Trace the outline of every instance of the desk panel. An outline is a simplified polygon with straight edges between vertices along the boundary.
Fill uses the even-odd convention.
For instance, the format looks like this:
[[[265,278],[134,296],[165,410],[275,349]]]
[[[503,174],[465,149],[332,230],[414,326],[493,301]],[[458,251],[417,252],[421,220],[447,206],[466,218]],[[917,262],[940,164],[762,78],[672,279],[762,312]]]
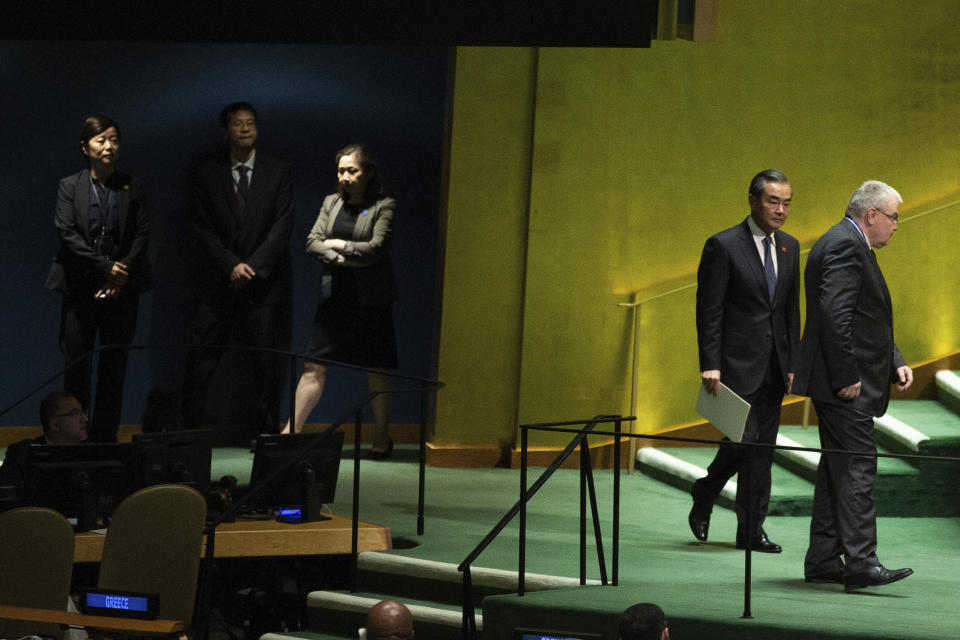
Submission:
[[[280,523],[273,520],[240,520],[219,525],[216,532],[215,558],[280,556],[347,554],[351,551],[351,519],[333,515],[330,520],[299,524]],[[360,521],[358,533],[358,552],[393,549],[390,528]],[[84,532],[75,534],[75,562],[100,562],[105,535],[97,533]]]

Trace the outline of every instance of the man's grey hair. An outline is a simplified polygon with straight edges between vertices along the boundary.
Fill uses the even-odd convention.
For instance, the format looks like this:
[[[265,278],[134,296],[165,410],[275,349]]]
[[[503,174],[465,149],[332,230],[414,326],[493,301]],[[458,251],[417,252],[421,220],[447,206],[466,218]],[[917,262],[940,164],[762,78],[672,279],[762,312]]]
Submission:
[[[891,196],[895,196],[898,203],[903,201],[899,193],[892,186],[877,180],[868,180],[853,192],[845,212],[846,217],[862,218],[865,211],[872,207],[882,211]]]

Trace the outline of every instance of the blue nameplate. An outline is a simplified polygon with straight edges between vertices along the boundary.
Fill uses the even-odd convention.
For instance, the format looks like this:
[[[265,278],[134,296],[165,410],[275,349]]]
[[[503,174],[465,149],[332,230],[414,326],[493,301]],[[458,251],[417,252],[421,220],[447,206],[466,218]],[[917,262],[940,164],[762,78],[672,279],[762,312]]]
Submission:
[[[82,592],[80,600],[80,610],[83,614],[144,619],[158,619],[158,595],[129,592],[116,590],[91,589]]]

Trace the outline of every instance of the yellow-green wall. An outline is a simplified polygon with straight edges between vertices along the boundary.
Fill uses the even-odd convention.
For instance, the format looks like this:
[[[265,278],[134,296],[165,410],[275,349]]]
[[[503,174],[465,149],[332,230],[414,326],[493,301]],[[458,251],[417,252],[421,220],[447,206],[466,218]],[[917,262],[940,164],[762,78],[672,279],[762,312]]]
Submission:
[[[511,443],[517,422],[575,419],[606,412],[630,413],[632,310],[617,304],[680,289],[641,305],[638,431],[647,432],[697,418],[691,404],[698,383],[693,304],[695,271],[705,237],[740,221],[747,214],[746,185],[756,171],[773,166],[785,170],[794,187],[793,209],[785,230],[798,237],[804,250],[839,217],[852,190],[867,178],[886,180],[902,193],[905,222],[889,247],[879,253],[894,298],[897,339],[908,362],[922,360],[960,348],[960,275],[951,241],[960,227],[960,186],[960,4],[943,0],[917,7],[897,0],[828,3],[743,1],[721,3],[717,43],[654,42],[650,49],[458,49],[456,55],[439,376],[450,386],[439,395],[435,439],[443,444]],[[534,443],[555,445],[566,437],[541,434]]]
[[[453,66],[457,85],[471,89],[455,91],[451,104],[451,123],[444,273],[438,376],[447,386],[439,393],[434,441],[440,444],[504,444],[512,442],[516,425],[523,298],[523,273],[526,251],[526,211],[528,206],[535,51],[531,49],[479,48],[458,50]]]

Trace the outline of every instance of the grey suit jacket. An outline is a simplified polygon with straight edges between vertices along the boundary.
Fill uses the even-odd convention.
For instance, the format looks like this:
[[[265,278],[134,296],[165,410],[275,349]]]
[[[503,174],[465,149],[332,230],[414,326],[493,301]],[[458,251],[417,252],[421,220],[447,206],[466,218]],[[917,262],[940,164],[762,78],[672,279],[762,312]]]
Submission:
[[[794,383],[794,392],[817,400],[852,407],[875,417],[884,414],[888,405],[891,381],[896,380],[896,369],[905,363],[894,341],[891,298],[874,253],[851,220],[845,218],[827,231],[812,247],[805,272],[807,318],[800,349],[800,362]],[[838,399],[836,392],[859,381],[862,386],[860,396],[850,401]]]
[[[341,266],[351,268],[355,278],[360,303],[365,305],[386,304],[396,299],[397,289],[389,255],[393,221],[397,208],[396,200],[392,198],[381,198],[358,217],[346,250],[342,253],[345,259]],[[313,227],[307,238],[307,253],[320,258],[324,253],[323,242],[331,235],[336,219],[343,207],[343,200],[339,194],[331,194],[326,197]]]
[[[92,294],[102,287],[112,267],[113,260],[105,256],[97,255],[89,226],[90,184],[90,170],[86,169],[60,180],[54,222],[61,244],[46,278],[46,287],[52,290],[79,295]],[[150,215],[142,182],[124,173],[116,172],[111,181],[116,187],[116,202],[119,218],[119,242],[117,259],[128,267],[130,275],[126,287],[135,292],[142,292],[153,286],[154,278],[147,250],[150,230]]]
[[[700,366],[702,370],[721,370],[721,381],[740,395],[749,395],[761,388],[772,350],[776,350],[785,389],[788,383],[787,374],[795,371],[800,333],[799,302],[799,244],[795,238],[779,230],[774,232],[778,276],[773,301],[769,298],[763,266],[748,223],[744,221],[711,237],[705,243],[698,270],[696,316]]]

